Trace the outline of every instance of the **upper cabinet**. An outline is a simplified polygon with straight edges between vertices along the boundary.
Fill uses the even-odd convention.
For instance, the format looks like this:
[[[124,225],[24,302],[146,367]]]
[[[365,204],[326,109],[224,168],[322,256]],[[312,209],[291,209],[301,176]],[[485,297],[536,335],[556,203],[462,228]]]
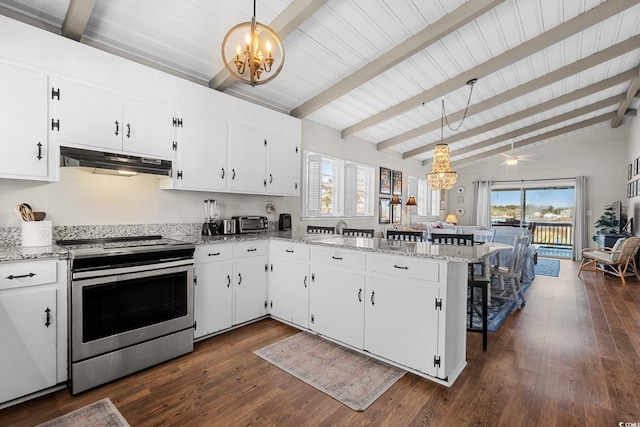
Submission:
[[[0,177],[22,179],[47,180],[49,176],[49,160],[47,99],[48,77],[44,74],[0,63],[0,94],[0,160]]]
[[[300,156],[299,139],[257,129],[231,122],[229,126],[229,165],[231,172],[229,190],[238,192],[290,196],[297,196],[299,185],[299,170]]]
[[[122,151],[138,155],[146,155],[170,159],[175,158],[176,134],[176,126],[178,126],[174,109],[161,105],[125,96],[106,90],[83,84],[61,79],[51,86],[51,126],[59,143],[84,146],[111,151]]]
[[[178,153],[174,165],[174,172],[172,178],[168,178],[161,183],[162,188],[207,191],[226,191],[229,174],[227,162],[227,123],[221,120],[197,114],[180,114],[180,124],[178,131]]]

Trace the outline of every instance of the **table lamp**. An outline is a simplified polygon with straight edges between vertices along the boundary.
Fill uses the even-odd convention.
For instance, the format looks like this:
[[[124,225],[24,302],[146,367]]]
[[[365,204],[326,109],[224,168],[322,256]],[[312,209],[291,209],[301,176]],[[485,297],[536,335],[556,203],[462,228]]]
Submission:
[[[412,216],[413,210],[417,205],[416,201],[414,196],[409,196],[408,200],[406,204],[409,215],[410,222],[409,223],[409,228],[412,228]]]
[[[458,219],[457,219],[456,215],[451,213],[445,218],[444,222],[449,223],[454,225],[458,225],[457,224]]]

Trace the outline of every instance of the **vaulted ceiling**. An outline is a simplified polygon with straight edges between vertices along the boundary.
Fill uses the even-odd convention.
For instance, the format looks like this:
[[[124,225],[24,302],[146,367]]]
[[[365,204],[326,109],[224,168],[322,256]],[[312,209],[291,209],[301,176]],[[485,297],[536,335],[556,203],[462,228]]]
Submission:
[[[253,87],[231,79],[221,59],[221,43],[227,31],[238,23],[252,20],[253,1],[245,0],[0,0],[0,13],[225,92],[301,118],[307,118],[341,131],[346,143],[354,136],[377,145],[378,150],[391,150],[428,165],[441,135],[450,148],[454,167],[463,167],[510,150],[552,141],[563,135],[603,126],[616,127],[628,122],[640,103],[640,0],[329,0],[257,0],[256,19],[278,31],[284,41],[286,60],[282,72],[267,84]],[[442,99],[451,128],[459,126],[471,88],[466,82],[477,77],[466,119],[455,133],[446,124],[441,134]]]

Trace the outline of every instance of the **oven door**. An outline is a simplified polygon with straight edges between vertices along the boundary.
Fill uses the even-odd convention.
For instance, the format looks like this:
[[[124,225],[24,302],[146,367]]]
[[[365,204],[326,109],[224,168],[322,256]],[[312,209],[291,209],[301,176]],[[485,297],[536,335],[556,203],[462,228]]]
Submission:
[[[72,307],[71,331],[72,339],[72,361],[75,362],[193,327],[193,259],[175,262],[170,266],[159,264],[145,267],[145,271],[137,271],[140,267],[132,267],[129,273],[126,268],[119,268],[116,275],[104,275],[104,271],[96,271],[92,278],[80,279],[72,279],[71,301]]]

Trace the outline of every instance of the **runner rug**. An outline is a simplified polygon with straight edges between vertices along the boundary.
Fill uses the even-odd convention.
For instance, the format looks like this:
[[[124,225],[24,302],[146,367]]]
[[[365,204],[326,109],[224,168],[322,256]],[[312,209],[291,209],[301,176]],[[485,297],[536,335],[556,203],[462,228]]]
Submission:
[[[38,427],[102,427],[106,426],[113,427],[131,427],[110,400],[108,397],[101,400],[39,425]]]
[[[301,332],[290,337],[256,351],[256,354],[281,369],[336,399],[356,411],[363,411],[404,375],[405,371],[338,345],[308,333]]]

